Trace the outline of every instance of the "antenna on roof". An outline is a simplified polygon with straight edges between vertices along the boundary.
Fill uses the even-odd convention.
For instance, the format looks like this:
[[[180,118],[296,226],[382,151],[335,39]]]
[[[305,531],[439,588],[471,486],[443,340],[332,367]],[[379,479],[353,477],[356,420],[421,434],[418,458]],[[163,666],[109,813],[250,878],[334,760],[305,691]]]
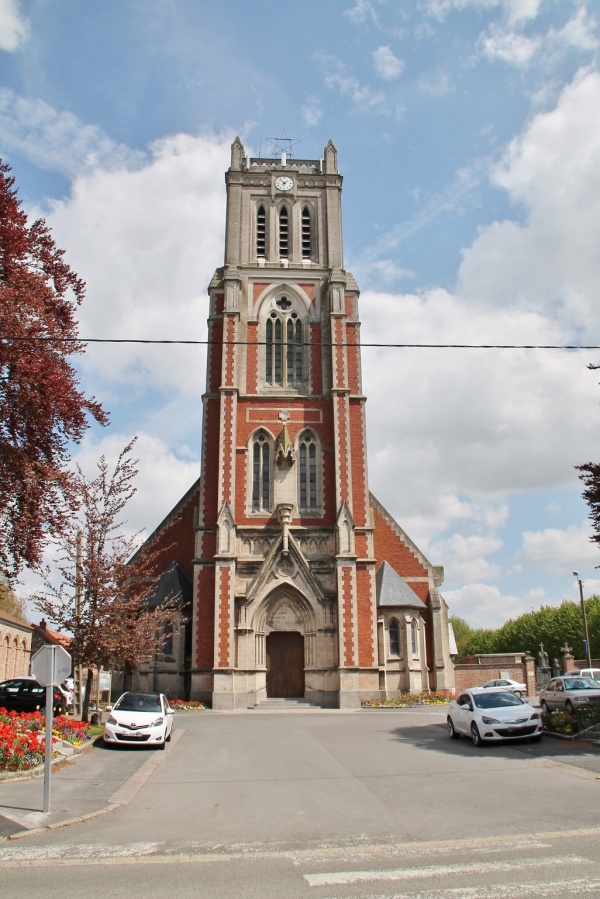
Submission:
[[[285,165],[287,156],[292,157],[293,155],[293,146],[301,142],[301,139],[296,139],[290,138],[284,129],[281,136],[277,138],[264,138],[271,143],[276,154],[281,154],[282,165]]]

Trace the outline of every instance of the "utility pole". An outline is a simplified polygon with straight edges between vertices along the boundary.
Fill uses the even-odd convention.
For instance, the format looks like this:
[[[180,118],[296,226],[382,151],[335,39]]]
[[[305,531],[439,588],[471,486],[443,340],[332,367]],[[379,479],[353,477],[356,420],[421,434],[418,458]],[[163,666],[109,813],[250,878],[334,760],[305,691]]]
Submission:
[[[75,605],[77,630],[79,631],[80,623],[83,588],[82,579],[83,539],[83,534],[80,529],[77,533],[76,554],[76,584]],[[83,670],[79,663],[74,670],[74,717],[81,718],[83,706]]]
[[[592,667],[590,646],[586,612],[584,602],[582,582],[577,571],[573,571],[573,575],[577,578],[579,589],[583,625],[584,637],[584,642],[587,662],[587,666],[591,668]]]

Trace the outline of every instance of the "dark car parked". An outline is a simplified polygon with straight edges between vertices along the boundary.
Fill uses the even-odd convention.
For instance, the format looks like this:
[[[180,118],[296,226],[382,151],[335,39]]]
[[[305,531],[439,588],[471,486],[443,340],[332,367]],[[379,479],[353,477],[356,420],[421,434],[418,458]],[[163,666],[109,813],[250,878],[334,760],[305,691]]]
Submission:
[[[8,711],[27,712],[44,711],[46,706],[46,687],[41,685],[38,681],[30,677],[22,677],[20,678],[13,678],[0,683],[0,708],[4,708]],[[58,715],[66,712],[65,697],[56,685],[53,689],[53,715]]]

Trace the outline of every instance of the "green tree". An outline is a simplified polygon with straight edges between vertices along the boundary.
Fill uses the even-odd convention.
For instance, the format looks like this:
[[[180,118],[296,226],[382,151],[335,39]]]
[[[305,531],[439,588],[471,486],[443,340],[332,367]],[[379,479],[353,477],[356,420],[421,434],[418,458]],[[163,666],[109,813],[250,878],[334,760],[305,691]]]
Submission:
[[[568,643],[576,658],[584,658],[583,635],[583,626],[580,603],[566,600],[558,606],[543,606],[539,610],[529,612],[508,621],[496,630],[473,630],[465,647],[465,654],[470,655],[480,653],[513,653],[528,652],[536,658],[542,643],[552,665],[554,659],[562,660],[562,647]],[[600,658],[600,598],[593,597],[585,602],[592,658]]]
[[[0,609],[27,624],[27,614],[24,601],[18,596],[4,575],[0,573]]]
[[[451,616],[450,619],[456,643],[458,653],[457,658],[459,661],[465,654],[465,648],[473,632],[471,626],[462,618],[458,616]]]

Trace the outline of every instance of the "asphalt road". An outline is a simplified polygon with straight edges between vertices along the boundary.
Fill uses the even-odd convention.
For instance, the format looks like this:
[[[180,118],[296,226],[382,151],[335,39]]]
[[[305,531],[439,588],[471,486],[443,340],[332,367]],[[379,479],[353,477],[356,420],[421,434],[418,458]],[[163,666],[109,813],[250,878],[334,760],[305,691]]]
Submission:
[[[121,787],[130,797],[110,812],[54,830],[36,831],[18,840],[0,842],[0,895],[10,897],[38,891],[46,897],[145,896],[219,899],[223,897],[314,897],[318,899],[415,899],[507,899],[528,896],[600,896],[600,749],[588,743],[566,744],[546,737],[540,744],[504,744],[477,749],[468,741],[447,739],[444,708],[415,710],[206,713],[177,715],[178,738],[163,753],[94,749],[99,771],[133,765],[137,769]]]

